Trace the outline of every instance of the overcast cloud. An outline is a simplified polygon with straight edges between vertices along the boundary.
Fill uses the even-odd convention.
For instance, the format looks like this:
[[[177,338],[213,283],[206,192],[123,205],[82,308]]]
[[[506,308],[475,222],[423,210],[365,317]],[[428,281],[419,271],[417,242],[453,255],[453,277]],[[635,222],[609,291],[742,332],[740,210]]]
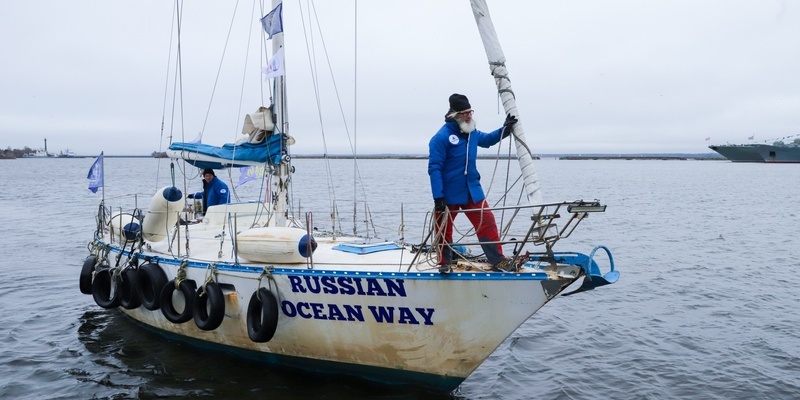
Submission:
[[[745,143],[751,134],[758,141],[800,133],[800,0],[655,0],[625,1],[489,0],[491,14],[505,54],[523,125],[535,153],[624,153],[707,152],[708,144]],[[236,1],[185,0],[182,30],[182,101],[173,107],[174,55],[168,65],[174,1],[48,0],[0,1],[0,37],[3,59],[0,69],[0,147],[39,148],[46,137],[51,152],[69,149],[81,154],[146,154],[165,147],[171,131],[177,140],[189,140],[202,130],[204,143],[219,144],[236,140],[243,115],[262,105],[258,39],[252,37],[249,70],[243,68],[247,39],[253,3],[241,0],[216,87],[215,81]],[[290,134],[297,139],[293,153],[351,153],[341,114],[360,153],[426,153],[429,137],[440,127],[450,93],[459,92],[469,96],[480,130],[496,129],[503,119],[468,0],[358,1],[358,39],[354,29],[353,1],[317,1],[315,8],[342,104],[337,103],[323,56],[315,58],[324,132],[322,136],[305,43],[313,43],[318,54],[324,54],[318,30],[304,36],[298,3],[290,1],[283,5],[289,90]],[[301,2],[308,29],[308,2]],[[354,65],[354,43],[359,61]],[[162,140],[162,115],[166,121]],[[354,92],[358,107],[354,115]]]

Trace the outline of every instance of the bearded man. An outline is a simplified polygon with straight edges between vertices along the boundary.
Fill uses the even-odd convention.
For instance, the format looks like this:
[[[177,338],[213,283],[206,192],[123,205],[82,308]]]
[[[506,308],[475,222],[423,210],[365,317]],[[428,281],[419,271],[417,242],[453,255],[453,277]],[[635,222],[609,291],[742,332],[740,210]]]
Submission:
[[[449,97],[449,109],[445,117],[445,123],[431,139],[429,143],[429,156],[428,171],[435,208],[435,230],[439,272],[444,273],[449,272],[453,257],[450,245],[452,241],[453,221],[459,210],[463,211],[474,227],[479,241],[488,243],[481,245],[488,262],[496,269],[502,265],[505,260],[502,247],[499,243],[499,235],[494,216],[489,207],[480,183],[480,175],[476,166],[477,146],[488,148],[496,144],[510,134],[517,119],[509,114],[501,128],[488,133],[477,130],[471,106],[466,96],[456,93]]]

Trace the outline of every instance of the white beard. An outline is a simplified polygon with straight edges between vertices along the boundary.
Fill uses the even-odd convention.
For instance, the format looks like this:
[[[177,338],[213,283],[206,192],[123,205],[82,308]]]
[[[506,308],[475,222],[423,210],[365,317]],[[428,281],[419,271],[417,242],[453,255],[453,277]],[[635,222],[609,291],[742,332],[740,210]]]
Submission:
[[[461,131],[461,132],[466,133],[468,134],[476,129],[476,122],[474,118],[467,122],[459,120],[458,121],[458,125]]]

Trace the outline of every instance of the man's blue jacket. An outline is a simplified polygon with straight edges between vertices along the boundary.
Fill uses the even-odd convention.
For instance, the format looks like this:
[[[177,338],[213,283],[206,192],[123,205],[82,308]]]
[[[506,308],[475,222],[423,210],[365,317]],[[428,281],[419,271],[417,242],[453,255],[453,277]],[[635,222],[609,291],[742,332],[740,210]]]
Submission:
[[[207,185],[203,192],[199,192],[194,195],[195,198],[204,198],[204,192],[208,193],[204,206],[207,208],[214,205],[225,204],[230,202],[230,198],[228,186],[222,181],[216,177],[209,183]]]
[[[485,196],[480,183],[480,175],[476,167],[477,146],[487,148],[501,141],[502,128],[488,133],[476,130],[467,135],[461,132],[457,123],[452,120],[448,120],[431,139],[429,143],[429,157],[428,170],[433,198],[444,198],[447,204],[468,204],[470,197],[474,203],[484,200]]]

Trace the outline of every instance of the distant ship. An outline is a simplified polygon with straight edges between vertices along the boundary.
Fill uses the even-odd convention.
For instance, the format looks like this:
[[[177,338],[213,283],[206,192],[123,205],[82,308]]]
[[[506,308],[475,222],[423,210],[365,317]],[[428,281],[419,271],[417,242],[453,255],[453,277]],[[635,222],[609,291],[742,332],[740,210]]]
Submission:
[[[29,153],[23,154],[22,158],[42,158],[53,157],[53,154],[48,153],[47,148],[47,141],[48,140],[44,139],[44,149],[41,149],[37,150],[33,153]]]
[[[22,156],[24,158],[43,158],[52,157],[52,155],[45,150],[39,149],[32,153],[27,153]]]
[[[765,144],[715,145],[708,146],[711,149],[733,162],[785,163],[800,163],[800,137],[791,142],[777,141],[771,145]]]

